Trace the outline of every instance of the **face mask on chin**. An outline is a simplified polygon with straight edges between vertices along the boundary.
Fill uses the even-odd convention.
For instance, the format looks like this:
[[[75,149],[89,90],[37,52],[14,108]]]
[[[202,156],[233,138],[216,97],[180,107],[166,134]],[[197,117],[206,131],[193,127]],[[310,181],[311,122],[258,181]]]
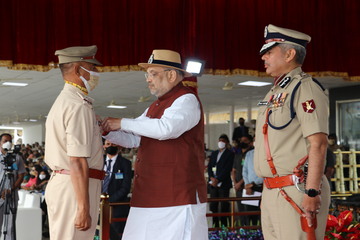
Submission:
[[[85,68],[81,66],[79,67],[90,74],[90,78],[88,82],[83,76],[80,76],[80,78],[83,82],[88,92],[89,92],[93,91],[98,84],[99,82],[100,74],[96,72],[88,70]]]

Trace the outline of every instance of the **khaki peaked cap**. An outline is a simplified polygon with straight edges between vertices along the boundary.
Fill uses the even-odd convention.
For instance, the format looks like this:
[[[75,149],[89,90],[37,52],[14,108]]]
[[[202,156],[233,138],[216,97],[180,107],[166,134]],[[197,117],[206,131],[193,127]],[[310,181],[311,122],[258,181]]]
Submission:
[[[74,62],[82,62],[80,61],[91,63],[97,65],[102,65],[96,58],[95,60],[95,55],[97,51],[97,46],[95,45],[91,45],[93,46],[78,46],[70,47],[56,51],[55,54],[59,59],[59,64],[69,63]]]

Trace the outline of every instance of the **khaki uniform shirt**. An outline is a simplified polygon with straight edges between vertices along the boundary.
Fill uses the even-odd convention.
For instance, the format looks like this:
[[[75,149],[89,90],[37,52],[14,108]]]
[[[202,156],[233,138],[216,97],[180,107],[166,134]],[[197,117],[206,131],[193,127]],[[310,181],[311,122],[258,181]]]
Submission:
[[[92,105],[92,99],[86,96],[77,88],[69,84],[65,84],[64,88],[54,103],[48,115],[46,123],[46,146],[45,161],[52,170],[59,170],[64,169],[69,170],[70,157],[86,157],[90,168],[102,170],[103,166],[103,156],[102,143],[100,131]]]
[[[262,131],[266,118],[266,112],[269,107],[273,111],[269,118],[271,124],[277,127],[287,124],[290,120],[290,101],[293,90],[299,81],[302,81],[294,96],[293,106],[296,113],[296,116],[288,126],[282,129],[278,130],[268,127],[268,135],[271,154],[278,174],[281,176],[292,174],[294,168],[299,160],[308,154],[309,143],[305,138],[316,133],[323,133],[328,134],[328,97],[319,85],[313,81],[311,77],[305,73],[298,67],[287,74],[278,84],[273,86],[262,102],[265,104],[273,96],[273,101],[259,108],[256,131],[256,144],[254,161],[254,165],[256,173],[259,177],[273,177],[268,164],[266,160],[267,158],[264,145],[264,136]]]

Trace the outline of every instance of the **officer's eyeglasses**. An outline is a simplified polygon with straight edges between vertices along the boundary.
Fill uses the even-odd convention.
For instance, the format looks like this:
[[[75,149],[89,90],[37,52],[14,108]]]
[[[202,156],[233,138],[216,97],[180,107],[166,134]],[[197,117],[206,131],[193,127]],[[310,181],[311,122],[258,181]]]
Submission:
[[[160,73],[173,70],[174,69],[165,69],[164,71],[152,73],[147,73],[147,72],[143,75],[145,75],[145,79],[152,78],[153,79],[154,78]]]

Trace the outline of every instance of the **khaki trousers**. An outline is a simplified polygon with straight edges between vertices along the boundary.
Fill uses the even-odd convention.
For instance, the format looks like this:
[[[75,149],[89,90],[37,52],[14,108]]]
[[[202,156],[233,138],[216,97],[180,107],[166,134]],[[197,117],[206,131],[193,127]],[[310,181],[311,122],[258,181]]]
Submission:
[[[269,240],[307,240],[307,234],[301,230],[300,216],[290,204],[285,199],[277,189],[272,189],[270,190],[264,187],[261,206],[261,222],[264,239]],[[321,198],[321,207],[320,212],[317,216],[316,240],[324,240],[325,231],[329,209],[330,199],[330,190],[328,182],[325,176],[323,176]],[[286,193],[301,207],[301,204],[304,194],[300,192],[294,186],[284,187]]]
[[[58,174],[53,174],[47,186],[45,193],[45,197],[47,204],[48,210],[50,237],[51,240],[93,240],[98,219],[101,187],[101,181],[96,179],[89,178],[89,194],[91,223],[91,227],[86,231],[80,231],[76,229],[74,225],[77,209],[77,205],[76,196],[73,189],[70,175]]]

